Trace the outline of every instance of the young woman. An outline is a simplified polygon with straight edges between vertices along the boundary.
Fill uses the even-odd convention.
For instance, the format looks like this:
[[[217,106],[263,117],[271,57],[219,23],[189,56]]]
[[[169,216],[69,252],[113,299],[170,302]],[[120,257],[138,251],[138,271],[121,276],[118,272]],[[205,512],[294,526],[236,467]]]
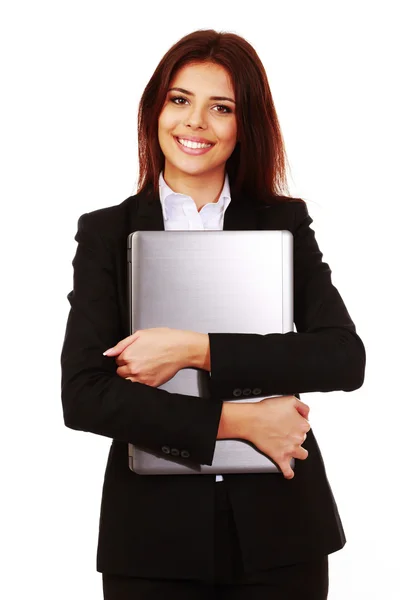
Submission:
[[[297,392],[353,391],[364,383],[365,349],[317,245],[305,201],[287,195],[284,144],[264,68],[252,45],[238,35],[202,29],[182,38],[164,55],[143,93],[139,109],[138,137],[140,170],[138,192],[119,204],[81,215],[78,223],[73,289],[67,296],[71,306],[61,356],[63,417],[68,427],[113,438],[103,488],[97,561],[97,570],[102,573],[105,600],[184,598],[325,599],[328,593],[328,555],[344,547],[345,537],[318,446],[308,423],[309,406],[301,402]],[[128,333],[126,250],[128,233],[143,230],[196,229],[287,229],[294,235],[294,319],[297,332],[282,334],[201,333],[161,327]],[[201,464],[211,465],[216,440],[233,437],[249,440],[276,461],[283,473],[266,474],[139,476],[128,468],[128,442],[189,458]],[[156,389],[185,366],[209,370],[213,401]],[[267,396],[261,403],[229,403],[238,396],[238,389],[244,397]],[[291,457],[296,458],[294,472],[290,466]]]

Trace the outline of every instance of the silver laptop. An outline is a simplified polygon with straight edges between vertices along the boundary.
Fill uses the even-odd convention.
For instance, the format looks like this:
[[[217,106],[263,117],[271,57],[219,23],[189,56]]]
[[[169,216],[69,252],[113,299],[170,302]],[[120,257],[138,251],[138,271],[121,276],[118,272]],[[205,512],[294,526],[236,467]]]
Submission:
[[[210,230],[200,231],[174,230],[170,231],[137,231],[128,235],[128,290],[130,335],[139,329],[166,327],[208,333],[285,333],[293,330],[293,236],[289,231],[253,230]],[[217,440],[212,465],[199,465],[177,457],[156,453],[129,443],[129,468],[139,474],[155,475],[178,474],[215,474],[253,472],[280,472],[276,464],[252,444],[244,440]],[[185,368],[176,373],[174,377],[158,388],[169,392],[211,398],[208,385],[209,373],[201,369]],[[229,400],[235,402],[258,402],[268,396]]]

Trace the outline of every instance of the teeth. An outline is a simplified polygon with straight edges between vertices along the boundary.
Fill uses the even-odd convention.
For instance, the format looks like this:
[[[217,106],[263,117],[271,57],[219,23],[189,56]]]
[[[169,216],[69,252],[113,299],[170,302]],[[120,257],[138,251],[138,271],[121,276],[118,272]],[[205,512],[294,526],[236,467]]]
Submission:
[[[207,144],[194,142],[179,138],[177,138],[180,144],[190,148],[206,148],[211,146],[213,144]]]

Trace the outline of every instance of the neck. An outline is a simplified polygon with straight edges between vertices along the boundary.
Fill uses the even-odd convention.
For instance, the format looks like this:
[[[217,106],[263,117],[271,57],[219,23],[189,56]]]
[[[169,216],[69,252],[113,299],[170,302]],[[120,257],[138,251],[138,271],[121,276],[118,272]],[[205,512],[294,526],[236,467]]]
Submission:
[[[220,196],[224,185],[225,175],[224,165],[214,172],[209,172],[202,174],[195,174],[191,175],[180,171],[166,164],[163,173],[164,180],[167,184],[174,192],[188,195],[193,198],[199,212],[206,203],[217,203]]]

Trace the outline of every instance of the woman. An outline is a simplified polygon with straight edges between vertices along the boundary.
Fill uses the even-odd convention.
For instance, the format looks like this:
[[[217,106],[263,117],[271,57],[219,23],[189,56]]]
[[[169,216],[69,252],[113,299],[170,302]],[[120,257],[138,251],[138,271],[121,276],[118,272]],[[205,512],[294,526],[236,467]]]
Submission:
[[[302,598],[320,600],[328,595],[328,554],[344,547],[345,537],[317,443],[308,423],[308,408],[295,392],[356,390],[364,383],[365,349],[318,247],[305,202],[286,195],[285,150],[264,67],[249,42],[234,34],[202,29],[182,38],[163,57],[144,91],[140,104],[138,134],[140,169],[139,192],[117,205],[81,215],[78,225],[73,290],[67,295],[71,305],[62,352],[62,399],[66,426],[113,438],[105,476],[100,519],[97,570],[102,573],[105,599],[165,598]],[[137,230],[189,229],[288,229],[294,235],[294,319],[297,332],[270,335],[203,333],[155,327],[128,335],[126,252],[128,234]],[[251,441],[278,463],[283,474],[254,474],[139,476],[128,468],[128,442],[158,451],[171,447],[201,464],[211,465],[216,439],[239,437]],[[157,388],[185,366],[211,370],[210,384],[214,401],[167,392]],[[257,404],[221,402],[237,398],[239,388],[246,398],[256,389],[268,398]],[[294,472],[289,465],[292,457],[296,458]]]

